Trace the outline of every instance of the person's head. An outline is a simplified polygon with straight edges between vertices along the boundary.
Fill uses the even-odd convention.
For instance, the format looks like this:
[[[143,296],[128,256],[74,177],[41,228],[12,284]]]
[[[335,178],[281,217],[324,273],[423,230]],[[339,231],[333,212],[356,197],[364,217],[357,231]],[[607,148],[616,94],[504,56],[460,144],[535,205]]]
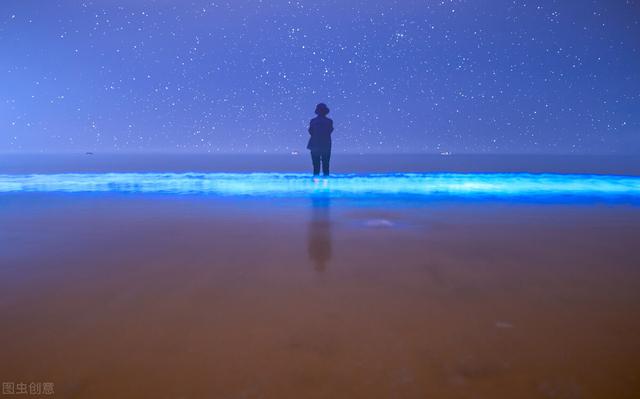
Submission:
[[[330,111],[326,104],[322,103],[318,103],[315,110],[315,114],[319,115],[320,116],[326,116],[329,112]]]

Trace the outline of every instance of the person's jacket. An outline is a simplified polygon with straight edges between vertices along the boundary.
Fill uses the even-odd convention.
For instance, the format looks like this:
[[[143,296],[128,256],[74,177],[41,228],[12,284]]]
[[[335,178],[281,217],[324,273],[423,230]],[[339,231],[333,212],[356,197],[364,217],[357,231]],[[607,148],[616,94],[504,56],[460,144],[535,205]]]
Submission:
[[[307,145],[307,148],[312,151],[331,151],[331,134],[333,130],[333,121],[327,117],[321,116],[317,116],[310,121],[309,130],[310,138]]]

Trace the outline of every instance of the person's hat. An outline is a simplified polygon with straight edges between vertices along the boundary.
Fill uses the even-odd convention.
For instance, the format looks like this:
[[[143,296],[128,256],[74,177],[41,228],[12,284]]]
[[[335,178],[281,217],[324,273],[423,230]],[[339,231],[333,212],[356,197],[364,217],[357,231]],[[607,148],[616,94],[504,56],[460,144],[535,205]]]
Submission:
[[[317,104],[315,111],[316,114],[321,115],[327,115],[329,112],[330,111],[328,107],[324,103],[321,103]]]

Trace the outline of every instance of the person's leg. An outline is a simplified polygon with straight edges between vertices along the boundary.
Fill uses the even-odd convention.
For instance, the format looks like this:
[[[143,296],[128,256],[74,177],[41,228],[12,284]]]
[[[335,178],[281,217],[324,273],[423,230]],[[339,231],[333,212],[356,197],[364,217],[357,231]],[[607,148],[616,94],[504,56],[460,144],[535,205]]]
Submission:
[[[329,176],[330,170],[330,158],[331,152],[327,151],[323,153],[322,158],[322,163],[323,175],[325,176]]]
[[[315,175],[319,175],[320,171],[321,156],[319,152],[311,151],[311,155],[313,167],[313,174]]]

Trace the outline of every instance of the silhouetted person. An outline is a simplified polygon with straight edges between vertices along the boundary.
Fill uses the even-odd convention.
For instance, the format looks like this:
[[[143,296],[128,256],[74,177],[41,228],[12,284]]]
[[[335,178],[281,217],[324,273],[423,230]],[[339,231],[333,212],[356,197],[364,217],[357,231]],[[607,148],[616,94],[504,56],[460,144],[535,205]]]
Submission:
[[[329,167],[331,152],[331,134],[333,130],[333,121],[325,116],[329,113],[329,108],[323,103],[319,103],[316,107],[315,112],[318,116],[314,118],[310,121],[309,130],[310,138],[307,147],[310,150],[313,164],[314,176],[319,176],[321,164],[324,177],[329,175]]]

